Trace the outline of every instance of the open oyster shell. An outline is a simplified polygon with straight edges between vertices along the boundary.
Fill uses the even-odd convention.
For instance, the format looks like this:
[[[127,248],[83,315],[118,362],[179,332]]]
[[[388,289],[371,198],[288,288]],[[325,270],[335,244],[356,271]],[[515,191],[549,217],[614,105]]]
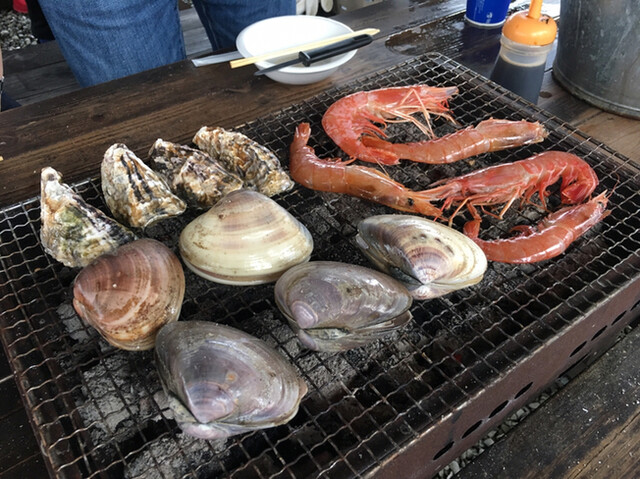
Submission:
[[[359,222],[356,243],[367,257],[380,269],[388,273],[405,284],[415,299],[426,299],[441,296],[455,290],[470,286],[482,280],[487,267],[487,259],[481,249],[471,240],[461,233],[445,225],[417,216],[395,214],[373,216]]]
[[[357,265],[328,261],[314,261],[295,266],[286,271],[276,282],[274,293],[277,306],[286,317],[302,343],[310,349],[322,351],[340,351],[358,347],[374,341],[405,325],[412,317],[409,309],[412,304],[412,297],[406,287],[391,277],[377,271]]]
[[[246,285],[266,283],[276,281],[279,276],[290,267],[309,260],[313,247],[313,240],[307,228],[282,207],[273,200],[255,191],[242,189],[230,193],[212,208],[189,223],[181,233],[179,242],[180,252],[185,264],[197,274],[209,280],[225,284]]]
[[[226,169],[236,174],[243,180],[245,188],[254,189],[263,194],[270,197],[289,190],[293,188],[294,183],[282,167],[279,160],[271,150],[240,133],[219,128],[205,127],[200,129],[193,138],[193,142],[202,150],[223,163]]]
[[[105,153],[101,166],[101,177],[103,194],[108,207],[116,218],[132,227],[145,228],[162,219],[182,214],[186,208],[184,201],[174,195],[159,175],[146,165],[130,150],[123,144],[114,144]]]
[[[66,184],[62,183],[60,173],[51,167],[46,167],[41,170],[41,223],[40,238],[45,251],[57,260],[69,267],[83,267],[102,254],[113,251],[123,244],[133,241],[136,237],[131,231],[96,208],[88,204]]]
[[[185,433],[204,439],[217,439],[257,429],[273,427],[286,423],[296,415],[301,400],[307,391],[307,387],[294,368],[277,351],[261,340],[239,330],[219,324],[201,321],[181,321],[164,326],[157,335],[155,352],[156,364],[160,378],[176,420]]]
[[[129,350],[143,350],[153,348],[157,332],[164,324],[177,320],[180,313],[185,290],[185,278],[181,263],[175,254],[161,242],[151,239],[141,239],[123,245],[113,253],[102,255],[82,270],[75,279],[73,291],[73,305],[78,315],[97,330],[110,343],[119,348]]]
[[[243,182],[239,177],[223,168],[220,163],[204,152],[197,149],[158,139],[154,144],[149,153],[149,162],[152,168],[162,176],[174,194],[186,201],[189,206],[201,209],[211,208],[223,197],[232,191],[242,188]]]

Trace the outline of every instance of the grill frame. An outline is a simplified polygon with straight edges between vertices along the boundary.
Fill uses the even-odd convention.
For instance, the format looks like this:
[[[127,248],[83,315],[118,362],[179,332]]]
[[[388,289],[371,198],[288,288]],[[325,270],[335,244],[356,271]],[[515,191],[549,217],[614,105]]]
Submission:
[[[353,91],[425,81],[435,85],[456,83],[464,87],[451,104],[456,120],[467,126],[490,116],[541,121],[552,133],[543,144],[479,157],[475,166],[468,162],[445,167],[429,167],[430,181],[455,170],[458,174],[488,164],[519,159],[552,147],[574,152],[592,164],[603,182],[597,191],[614,189],[610,203],[629,212],[616,225],[608,218],[577,242],[565,256],[542,265],[510,266],[491,264],[491,278],[503,286],[515,281],[521,303],[505,298],[499,288],[480,286],[417,306],[417,324],[373,348],[336,355],[299,352],[285,322],[269,297],[270,286],[257,287],[247,294],[220,287],[219,300],[232,326],[246,325],[247,315],[267,321],[268,328],[252,320],[248,332],[262,331],[267,340],[295,363],[312,390],[291,424],[230,439],[225,445],[239,458],[237,468],[207,469],[223,452],[215,445],[192,449],[201,442],[182,438],[152,381],[144,381],[145,374],[153,376],[145,353],[122,353],[108,346],[89,327],[57,311],[71,301],[69,288],[76,271],[61,266],[42,252],[38,241],[39,198],[33,198],[1,210],[2,256],[1,338],[52,477],[115,477],[137,457],[148,458],[148,469],[162,473],[163,460],[189,462],[184,477],[226,476],[237,477],[366,477],[377,473],[384,477],[422,477],[435,473],[572,366],[588,363],[609,347],[621,330],[639,315],[640,256],[628,246],[638,240],[640,219],[637,213],[639,170],[629,159],[440,54],[427,54],[236,128],[275,150],[286,164],[286,145],[298,121],[310,121],[312,128],[311,144],[321,158],[340,154],[320,128],[320,117],[331,101]],[[392,211],[351,197],[310,191],[299,186],[279,200],[312,229],[318,246],[312,259],[335,259],[368,265],[354,247],[346,252],[358,217]],[[100,405],[101,396],[92,393],[89,371],[115,390],[127,382],[118,373],[127,367],[142,386],[139,391],[118,391],[114,400],[122,407],[99,412],[92,423],[78,397],[86,397],[86,404]],[[403,165],[392,170],[398,180],[415,189],[428,180],[415,178],[423,165]],[[113,445],[114,437],[124,436],[115,421],[127,412],[136,443],[130,449]],[[104,208],[96,178],[72,185],[87,201]],[[198,316],[199,299],[211,288],[191,286],[184,311],[187,318]],[[548,276],[555,287],[547,305],[527,289]],[[444,323],[446,311],[459,318],[464,314],[504,313],[504,318]],[[177,250],[175,230],[160,225],[151,234]],[[581,281],[577,290],[558,279],[585,270],[594,281]],[[488,235],[522,220],[514,211],[502,225],[489,220]],[[174,445],[171,455],[154,454],[152,448],[160,443]],[[492,294],[495,310],[482,305],[479,291]],[[319,441],[297,439],[302,429],[312,429]],[[618,255],[627,257],[607,271],[605,259]],[[604,234],[620,241],[601,252]],[[104,443],[96,442],[96,429],[105,428]],[[439,135],[452,128],[436,120]],[[323,382],[316,379],[320,372],[329,374]],[[350,410],[358,412],[353,418],[344,417]],[[232,307],[241,295],[240,310]],[[384,368],[401,375],[394,379]],[[263,445],[261,456],[251,455]],[[73,366],[83,373],[72,375]]]

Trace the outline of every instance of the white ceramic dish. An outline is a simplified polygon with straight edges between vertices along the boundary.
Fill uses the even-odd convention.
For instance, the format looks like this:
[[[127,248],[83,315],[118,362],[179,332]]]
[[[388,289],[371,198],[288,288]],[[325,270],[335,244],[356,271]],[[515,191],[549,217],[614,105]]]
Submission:
[[[236,46],[238,50],[245,58],[259,55],[283,49],[340,35],[351,33],[352,29],[346,25],[326,17],[299,15],[273,17],[257,22],[247,27],[241,31],[236,40]],[[317,82],[326,78],[355,55],[356,49],[316,63],[306,67],[300,64],[287,67],[265,74],[270,78],[281,83],[292,84],[307,84]],[[257,68],[263,69],[295,57],[289,56],[256,63]]]

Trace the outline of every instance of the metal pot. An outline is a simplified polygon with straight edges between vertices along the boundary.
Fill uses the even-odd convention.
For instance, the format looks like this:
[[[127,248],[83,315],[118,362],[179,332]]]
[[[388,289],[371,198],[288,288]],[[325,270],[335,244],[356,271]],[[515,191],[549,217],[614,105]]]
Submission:
[[[553,74],[556,80],[574,95],[602,109],[634,118],[640,118],[640,11],[636,0],[562,0],[560,16],[557,52],[553,68]]]

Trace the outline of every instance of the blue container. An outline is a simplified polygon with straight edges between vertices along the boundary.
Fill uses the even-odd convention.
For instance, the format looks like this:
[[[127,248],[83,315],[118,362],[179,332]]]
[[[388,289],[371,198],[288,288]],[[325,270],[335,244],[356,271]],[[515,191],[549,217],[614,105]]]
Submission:
[[[484,28],[493,28],[502,26],[506,18],[510,2],[510,0],[467,0],[467,5],[466,9],[465,20],[474,26]]]

